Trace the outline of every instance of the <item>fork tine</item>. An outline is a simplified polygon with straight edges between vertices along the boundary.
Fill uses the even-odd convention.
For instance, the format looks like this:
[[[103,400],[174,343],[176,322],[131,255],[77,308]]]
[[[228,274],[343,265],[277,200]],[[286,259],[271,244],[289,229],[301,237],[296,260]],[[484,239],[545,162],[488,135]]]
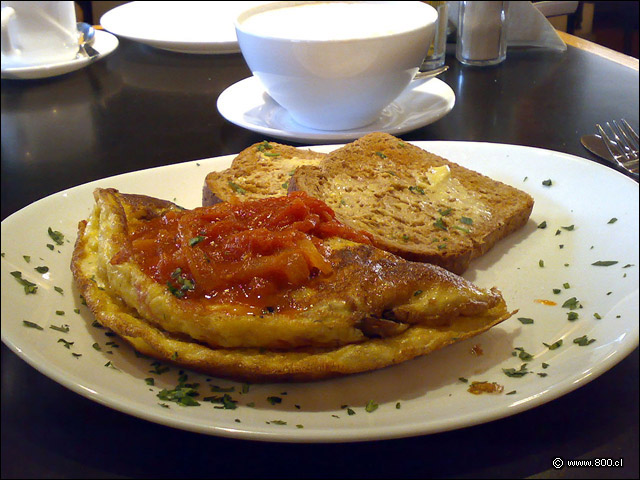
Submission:
[[[618,165],[622,166],[620,159],[620,154],[617,150],[617,145],[615,153],[613,149],[614,144],[607,134],[601,126],[600,124],[596,124],[596,127],[605,145],[611,156]]]
[[[605,123],[611,133],[613,141],[617,146],[620,153],[625,160],[632,160],[631,149],[625,144],[625,139],[621,137],[618,133],[617,123],[614,121]]]
[[[614,128],[618,132],[621,146],[625,152],[625,156],[627,159],[634,160],[638,159],[638,153],[637,148],[634,148],[627,132],[615,121],[612,121]]]
[[[617,165],[630,172],[636,175],[638,174],[638,159],[632,160],[626,160],[624,155],[621,152],[619,145],[617,144],[609,137],[600,124],[596,124],[597,130],[613,160]]]
[[[626,120],[627,119],[621,119],[621,123],[622,123],[632,142],[635,149],[638,149],[639,145],[639,142],[638,135]]]

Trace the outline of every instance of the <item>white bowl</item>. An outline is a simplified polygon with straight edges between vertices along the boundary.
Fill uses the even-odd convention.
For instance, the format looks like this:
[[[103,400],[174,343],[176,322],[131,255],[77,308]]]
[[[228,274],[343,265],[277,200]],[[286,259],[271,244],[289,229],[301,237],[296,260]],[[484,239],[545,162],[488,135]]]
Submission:
[[[423,2],[392,2],[274,2],[260,5],[242,12],[236,19],[235,26],[240,48],[249,67],[271,97],[290,113],[292,118],[302,125],[319,130],[344,130],[362,127],[375,121],[383,109],[395,99],[409,85],[423,60],[434,33],[438,12]],[[293,17],[277,17],[285,14]]]

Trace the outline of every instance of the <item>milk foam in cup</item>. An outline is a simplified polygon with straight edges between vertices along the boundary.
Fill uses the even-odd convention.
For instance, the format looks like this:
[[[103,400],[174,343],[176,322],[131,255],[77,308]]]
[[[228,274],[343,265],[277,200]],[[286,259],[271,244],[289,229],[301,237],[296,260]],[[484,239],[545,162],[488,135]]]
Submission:
[[[48,65],[65,62],[74,59],[79,49],[79,36],[76,25],[75,5],[73,1],[2,1],[2,43],[1,48],[3,68]]]
[[[411,82],[421,63],[434,33],[437,16],[436,10],[422,2],[274,2],[257,6],[239,14],[235,23],[237,36],[242,53],[251,71],[260,81],[269,95],[284,108],[297,123],[311,128],[323,130],[344,130],[362,127],[377,120],[382,110],[400,95]]]

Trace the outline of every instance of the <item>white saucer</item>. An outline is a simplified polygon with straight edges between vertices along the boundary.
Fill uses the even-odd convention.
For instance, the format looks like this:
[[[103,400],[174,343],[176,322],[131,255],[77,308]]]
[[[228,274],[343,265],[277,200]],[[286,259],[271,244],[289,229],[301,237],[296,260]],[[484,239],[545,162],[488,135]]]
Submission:
[[[331,131],[315,130],[298,124],[290,117],[289,113],[268,95],[257,78],[252,76],[241,81],[227,88],[218,98],[217,107],[222,116],[232,123],[244,128],[276,138],[301,142],[325,143],[332,142],[350,142],[370,132],[382,132],[397,135],[425,126],[438,120],[450,112],[455,103],[455,94],[447,84],[435,78],[424,81],[415,81],[393,102],[385,108],[377,121],[364,127],[352,130]]]
[[[169,1],[142,1],[126,3],[107,12],[100,19],[101,26],[116,35],[157,48],[174,52],[194,54],[219,54],[236,53],[240,51],[235,30],[234,19],[242,10],[264,2],[250,1],[222,1],[208,2],[183,0],[179,2]]]
[[[93,58],[83,57],[70,60],[65,62],[32,66],[20,66],[14,67],[2,65],[1,77],[4,79],[36,79],[52,77],[61,75],[78,70],[105,57],[111,53],[117,48],[119,43],[117,37],[107,32],[96,30],[93,48],[100,54]]]

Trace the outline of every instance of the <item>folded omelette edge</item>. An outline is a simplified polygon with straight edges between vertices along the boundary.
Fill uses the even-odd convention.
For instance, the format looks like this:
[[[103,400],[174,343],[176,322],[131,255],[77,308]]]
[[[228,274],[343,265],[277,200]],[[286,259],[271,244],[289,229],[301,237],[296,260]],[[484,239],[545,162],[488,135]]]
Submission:
[[[304,306],[300,315],[235,315],[228,312],[214,316],[205,308],[206,321],[199,320],[196,330],[187,324],[193,309],[171,307],[183,301],[166,292],[165,287],[138,273],[123,281],[123,273],[111,271],[111,260],[118,252],[126,233],[126,226],[134,214],[142,218],[158,215],[164,210],[179,208],[168,202],[137,195],[125,195],[111,189],[98,189],[95,194],[97,202],[90,219],[80,222],[71,268],[79,290],[97,320],[133,345],[141,353],[212,375],[247,381],[308,381],[373,370],[400,363],[484,332],[511,316],[498,290],[482,290],[462,278],[431,265],[405,261],[369,246],[338,239],[327,239],[335,272],[330,281],[317,277],[295,292]],[[177,318],[164,323],[148,316],[153,309],[140,303],[142,289],[148,287],[165,297],[165,315],[178,310]],[[233,341],[225,346],[219,339],[226,336]],[[218,331],[208,338],[207,330]],[[128,270],[135,270],[135,265],[127,265]]]

